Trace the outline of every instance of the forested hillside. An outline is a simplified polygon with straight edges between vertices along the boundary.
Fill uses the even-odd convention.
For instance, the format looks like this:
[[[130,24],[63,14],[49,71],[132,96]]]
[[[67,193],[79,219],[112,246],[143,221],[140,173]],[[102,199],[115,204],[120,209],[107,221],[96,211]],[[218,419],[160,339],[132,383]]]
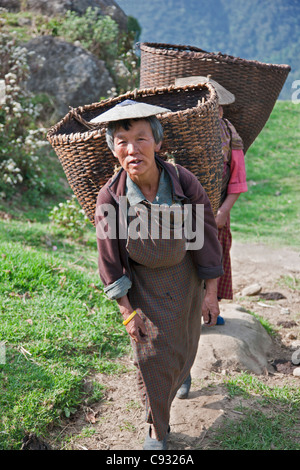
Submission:
[[[132,15],[137,19],[142,28],[140,42],[155,42],[194,45],[207,51],[220,52],[248,59],[253,59],[268,63],[289,64],[292,69],[280,98],[291,99],[292,90],[291,86],[292,82],[300,78],[300,0],[152,0],[148,2],[142,2],[138,0],[116,0],[127,15]]]

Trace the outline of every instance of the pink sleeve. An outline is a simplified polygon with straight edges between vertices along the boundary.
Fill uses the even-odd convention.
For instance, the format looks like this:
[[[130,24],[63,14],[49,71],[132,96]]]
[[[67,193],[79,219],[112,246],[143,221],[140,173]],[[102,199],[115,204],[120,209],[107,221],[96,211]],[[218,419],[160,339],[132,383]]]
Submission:
[[[248,189],[246,181],[246,174],[244,154],[243,150],[239,149],[232,149],[231,164],[231,174],[227,190],[227,194],[233,194],[247,192]]]

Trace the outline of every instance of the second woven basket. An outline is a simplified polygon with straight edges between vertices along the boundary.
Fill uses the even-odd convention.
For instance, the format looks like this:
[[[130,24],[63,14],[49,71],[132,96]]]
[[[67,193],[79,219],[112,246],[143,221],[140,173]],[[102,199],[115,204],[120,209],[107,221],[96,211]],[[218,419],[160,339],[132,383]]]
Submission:
[[[219,53],[206,52],[198,47],[155,43],[140,43],[141,55],[141,64],[140,87],[162,87],[169,86],[175,83],[175,79],[190,76],[204,76],[211,75],[212,79],[218,82],[236,96],[235,102],[224,108],[224,116],[230,120],[244,141],[244,151],[246,152],[263,128],[268,119],[291,69],[289,65],[278,65],[264,63],[252,60],[248,60]]]
[[[93,224],[97,196],[100,189],[113,175],[117,161],[108,148],[105,137],[106,123],[96,125],[89,122],[90,120],[121,102],[128,99],[165,107],[172,111],[157,116],[161,122],[164,129],[164,139],[162,148],[159,154],[165,160],[171,157],[178,163],[190,170],[200,181],[207,193],[215,215],[218,208],[221,190],[222,166],[222,151],[218,112],[218,99],[214,88],[208,83],[196,86],[180,87],[171,86],[152,89],[152,88],[136,90],[111,99],[73,109],[57,124],[49,130],[47,137],[59,158],[65,172],[68,181],[79,202],[89,219]]]

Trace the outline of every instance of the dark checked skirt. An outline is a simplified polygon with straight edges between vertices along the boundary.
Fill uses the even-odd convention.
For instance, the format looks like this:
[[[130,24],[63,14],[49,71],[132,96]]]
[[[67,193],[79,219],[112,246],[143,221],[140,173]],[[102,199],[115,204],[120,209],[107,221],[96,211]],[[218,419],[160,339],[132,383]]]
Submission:
[[[224,275],[218,279],[218,295],[217,293],[219,299],[233,299],[232,279],[231,260],[230,255],[230,251],[232,243],[232,237],[230,227],[230,217],[229,215],[226,224],[220,229],[218,229],[218,238],[223,250],[223,265]]]
[[[133,308],[141,308],[148,335],[146,344],[132,342],[137,370],[139,391],[146,410],[146,422],[152,423],[160,441],[165,437],[169,424],[170,408],[176,392],[188,375],[195,358],[200,337],[201,321],[201,308],[203,297],[203,283],[198,278],[189,252],[185,252],[185,240],[153,240],[149,235],[148,239],[128,240],[127,247],[132,263],[133,283],[128,295]]]

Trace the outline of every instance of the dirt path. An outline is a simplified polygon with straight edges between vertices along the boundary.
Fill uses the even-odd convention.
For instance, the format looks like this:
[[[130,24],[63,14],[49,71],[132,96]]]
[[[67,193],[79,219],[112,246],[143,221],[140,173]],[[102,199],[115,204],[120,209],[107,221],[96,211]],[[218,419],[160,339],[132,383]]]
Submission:
[[[281,359],[273,373],[268,373],[258,378],[269,385],[300,382],[300,377],[294,377],[289,366],[292,352],[296,342],[300,343],[300,295],[299,286],[300,254],[288,249],[275,249],[265,246],[234,243],[232,251],[233,277],[235,296],[234,303],[263,317],[279,330],[279,336],[274,342],[274,360]],[[98,374],[95,379],[106,386],[105,399],[89,407],[84,407],[72,420],[68,420],[60,431],[60,439],[65,435],[74,435],[65,447],[69,449],[130,450],[138,450],[142,448],[148,426],[144,422],[144,413],[140,403],[136,388],[134,368],[131,357],[122,359],[130,371],[119,377]],[[231,399],[223,383],[225,374],[234,375],[237,371],[229,370],[217,373],[209,371],[203,379],[193,380],[189,400],[180,400],[175,398],[171,413],[169,450],[209,449],[213,448],[213,430],[223,422],[224,418],[240,419],[243,415],[235,410],[236,404],[243,402],[243,398]],[[270,301],[256,296],[243,298],[240,294],[243,288],[254,283],[260,283],[262,287],[261,294],[279,292],[284,298]],[[251,397],[247,397],[247,407],[251,405]]]

